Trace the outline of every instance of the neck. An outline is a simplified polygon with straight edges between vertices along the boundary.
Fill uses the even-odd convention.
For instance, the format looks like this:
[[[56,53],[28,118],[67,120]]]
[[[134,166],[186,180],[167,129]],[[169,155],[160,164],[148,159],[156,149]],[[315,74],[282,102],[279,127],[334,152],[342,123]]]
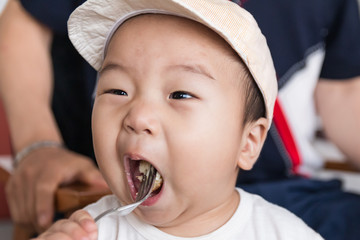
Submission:
[[[210,233],[214,231],[224,225],[233,215],[237,209],[240,201],[240,197],[238,192],[234,188],[234,191],[229,198],[214,208],[208,211],[200,213],[196,216],[189,219],[189,220],[175,226],[165,227],[158,228],[162,231],[175,236],[184,237],[196,237],[205,235]]]

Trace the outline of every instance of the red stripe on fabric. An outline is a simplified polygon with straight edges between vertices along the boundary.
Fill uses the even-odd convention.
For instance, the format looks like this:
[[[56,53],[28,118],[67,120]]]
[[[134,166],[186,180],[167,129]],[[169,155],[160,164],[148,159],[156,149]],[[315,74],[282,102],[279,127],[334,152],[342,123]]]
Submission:
[[[287,120],[281,106],[279,99],[276,99],[274,110],[274,115],[273,120],[276,127],[286,149],[289,155],[293,165],[292,170],[294,173],[298,173],[298,169],[300,164],[301,164],[301,160],[299,152],[295,143],[295,141],[293,135],[289,126],[287,122]]]

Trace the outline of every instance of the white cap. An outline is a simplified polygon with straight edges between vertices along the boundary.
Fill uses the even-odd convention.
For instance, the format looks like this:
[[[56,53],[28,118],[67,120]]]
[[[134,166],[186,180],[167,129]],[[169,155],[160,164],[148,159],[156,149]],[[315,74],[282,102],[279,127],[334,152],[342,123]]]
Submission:
[[[277,81],[274,67],[270,52],[265,39],[252,15],[238,5],[227,0],[88,0],[74,11],[71,15],[68,22],[68,30],[70,39],[75,47],[82,56],[97,70],[101,68],[108,43],[114,33],[122,23],[128,19],[137,15],[148,13],[175,15],[194,20],[208,27],[225,39],[229,44],[238,54],[247,66],[262,94],[266,108],[266,116],[271,122],[273,115],[273,110],[277,93]]]

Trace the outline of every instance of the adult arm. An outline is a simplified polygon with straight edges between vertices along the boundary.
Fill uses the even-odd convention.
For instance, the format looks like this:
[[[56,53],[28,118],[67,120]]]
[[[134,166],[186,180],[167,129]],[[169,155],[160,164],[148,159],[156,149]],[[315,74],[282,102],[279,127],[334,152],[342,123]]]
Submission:
[[[326,53],[323,67],[320,80],[316,89],[315,96],[318,111],[322,120],[325,133],[329,139],[339,147],[339,148],[354,165],[360,167],[360,150],[359,146],[360,138],[360,63],[360,49],[359,45],[360,37],[360,21],[357,1],[353,0],[345,0],[343,1],[337,1],[341,4],[336,9],[336,14],[329,26],[329,33],[326,39]]]
[[[52,39],[52,32],[29,15],[17,0],[10,0],[5,8],[0,20],[0,94],[5,108],[10,130],[13,149],[14,153],[18,152],[33,143],[38,141],[49,140],[61,143],[62,139],[51,109],[52,83],[53,85],[50,51]],[[53,196],[57,187],[61,184],[79,180],[94,184],[105,184],[100,174],[90,159],[61,148],[43,148],[30,153],[23,160],[15,170],[6,187],[10,210],[13,220],[18,223],[32,224],[40,231],[47,227],[51,222],[53,215]]]
[[[322,120],[324,131],[326,135],[346,156],[354,165],[360,168],[360,147],[359,149],[360,138],[360,76],[342,81],[338,81],[325,79],[320,79],[320,80],[315,91],[315,99],[318,112]]]

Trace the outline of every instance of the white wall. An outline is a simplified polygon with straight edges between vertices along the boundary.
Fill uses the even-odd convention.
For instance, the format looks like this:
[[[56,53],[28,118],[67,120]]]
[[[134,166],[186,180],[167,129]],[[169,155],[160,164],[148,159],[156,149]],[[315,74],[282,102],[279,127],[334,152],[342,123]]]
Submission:
[[[8,0],[0,0],[0,13],[1,13],[7,1]]]

